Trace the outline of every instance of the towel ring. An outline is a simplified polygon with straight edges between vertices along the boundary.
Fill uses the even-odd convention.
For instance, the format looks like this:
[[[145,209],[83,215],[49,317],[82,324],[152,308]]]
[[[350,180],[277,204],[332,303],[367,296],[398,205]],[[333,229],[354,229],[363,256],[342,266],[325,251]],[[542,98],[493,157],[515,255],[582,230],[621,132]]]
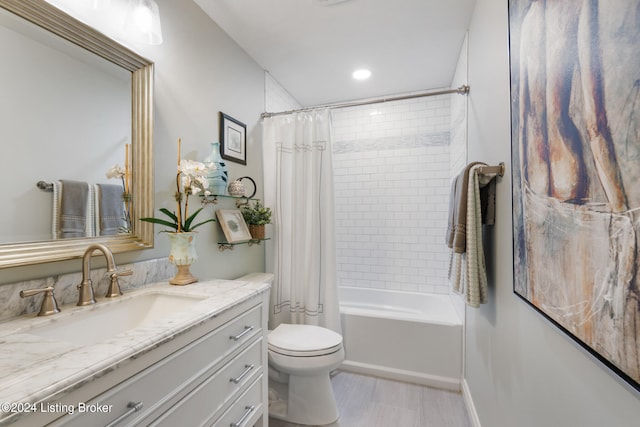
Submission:
[[[246,178],[246,179],[250,180],[254,187],[253,192],[248,196],[242,196],[248,199],[250,199],[254,197],[257,191],[257,187],[256,183],[251,177],[247,176],[244,177],[242,177],[238,178],[238,181],[240,181]]]

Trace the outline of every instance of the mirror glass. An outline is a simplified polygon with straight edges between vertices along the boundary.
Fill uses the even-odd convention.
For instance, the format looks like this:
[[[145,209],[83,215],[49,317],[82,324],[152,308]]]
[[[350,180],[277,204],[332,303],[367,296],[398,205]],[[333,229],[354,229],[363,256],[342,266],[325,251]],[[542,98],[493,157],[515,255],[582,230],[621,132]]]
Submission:
[[[152,75],[152,63],[41,0],[0,0],[0,36],[0,52],[3,64],[0,73],[3,95],[0,99],[0,139],[3,144],[3,154],[0,158],[0,188],[5,202],[0,213],[0,267],[52,261],[77,257],[88,244],[97,241],[108,244],[115,252],[152,246],[152,228],[135,219],[152,215]],[[81,182],[89,191],[80,199],[87,202],[80,211],[86,224],[85,234],[59,234],[60,193],[52,191],[51,185],[60,181]],[[100,200],[106,201],[109,197],[94,197],[100,195],[116,194],[124,214],[110,232],[100,228]],[[127,189],[131,195],[131,203],[122,203],[123,180],[118,177],[108,178],[107,173],[116,164],[122,169],[128,165]],[[124,216],[129,216],[131,221],[123,222]]]
[[[108,180],[105,174],[114,164],[124,168],[125,152],[131,142],[131,72],[120,67],[5,11],[0,12],[0,56],[9,67],[0,67],[0,79],[3,95],[0,99],[0,139],[9,150],[0,160],[0,181],[4,200],[8,202],[0,212],[0,223],[9,225],[0,229],[0,244],[48,240],[64,237],[64,233],[54,233],[53,215],[54,197],[51,186],[40,190],[35,184],[40,181],[50,184],[60,180],[80,181],[89,185],[104,184],[122,186],[120,180]],[[84,209],[86,216],[95,213],[93,223],[98,209]],[[88,234],[99,234],[93,228]]]

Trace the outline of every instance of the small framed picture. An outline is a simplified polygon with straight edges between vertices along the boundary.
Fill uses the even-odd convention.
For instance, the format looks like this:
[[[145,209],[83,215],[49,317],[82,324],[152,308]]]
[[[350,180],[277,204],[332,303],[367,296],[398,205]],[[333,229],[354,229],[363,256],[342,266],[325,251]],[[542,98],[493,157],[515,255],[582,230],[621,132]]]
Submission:
[[[252,239],[251,235],[240,210],[217,210],[216,215],[219,223],[224,233],[228,243],[238,243],[250,241]]]
[[[221,154],[222,158],[245,165],[246,165],[246,125],[235,119],[221,112],[220,113],[220,117],[221,121],[220,130]]]

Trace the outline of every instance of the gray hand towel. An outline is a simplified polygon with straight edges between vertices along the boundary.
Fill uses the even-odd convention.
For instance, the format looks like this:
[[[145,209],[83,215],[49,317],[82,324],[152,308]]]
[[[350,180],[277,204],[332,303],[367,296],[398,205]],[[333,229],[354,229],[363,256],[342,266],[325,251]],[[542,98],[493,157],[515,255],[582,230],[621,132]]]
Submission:
[[[100,236],[119,234],[120,227],[124,226],[124,218],[123,191],[122,186],[110,184],[97,184],[96,196],[98,199],[98,213]]]
[[[60,206],[60,238],[74,238],[87,236],[87,215],[89,192],[89,188],[88,183],[84,182],[65,180],[60,180],[62,188]]]

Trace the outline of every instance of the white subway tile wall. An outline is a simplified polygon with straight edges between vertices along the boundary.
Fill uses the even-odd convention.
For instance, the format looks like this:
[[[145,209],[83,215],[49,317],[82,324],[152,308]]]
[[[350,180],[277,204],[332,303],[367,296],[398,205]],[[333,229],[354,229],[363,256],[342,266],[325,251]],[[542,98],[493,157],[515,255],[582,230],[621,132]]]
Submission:
[[[444,242],[451,177],[450,162],[451,94],[356,107],[335,109],[333,113],[335,205],[336,213],[338,285],[343,286],[354,286],[448,294],[450,290],[447,277],[449,254]]]
[[[466,98],[458,95],[445,95],[333,110],[335,204],[336,208],[338,280],[340,286],[355,286],[447,294],[451,291],[447,279],[449,252],[444,243],[451,180],[466,163]],[[293,110],[302,106],[266,71],[265,76],[265,111],[272,112]]]
[[[468,103],[468,96],[451,96],[451,119],[450,171],[451,180],[455,177],[463,170],[467,163],[467,125]],[[467,60],[468,38],[466,36],[459,56],[458,61],[451,87],[459,87],[467,84]],[[465,320],[465,303],[463,298],[459,294],[452,293],[452,302],[461,319]]]
[[[465,167],[467,163],[467,128],[466,124],[467,118],[467,96],[461,96],[457,95],[451,97],[451,143],[450,148],[451,152],[450,161],[450,165],[451,177],[457,176]]]

